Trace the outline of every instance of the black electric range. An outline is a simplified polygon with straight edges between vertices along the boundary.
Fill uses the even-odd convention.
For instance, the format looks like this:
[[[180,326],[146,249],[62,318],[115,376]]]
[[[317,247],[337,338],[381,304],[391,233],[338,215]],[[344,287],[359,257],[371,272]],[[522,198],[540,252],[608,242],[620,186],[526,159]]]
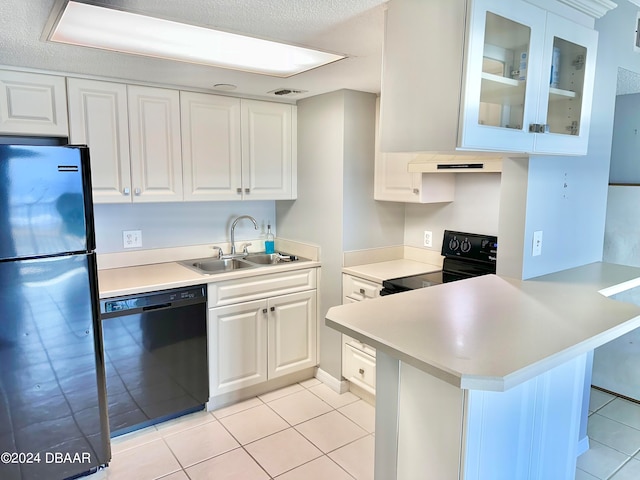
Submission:
[[[408,276],[385,280],[380,295],[388,295],[411,290],[488,274],[495,274],[496,270],[497,242],[497,237],[495,236],[445,230],[441,253],[444,257],[442,270],[440,271]]]

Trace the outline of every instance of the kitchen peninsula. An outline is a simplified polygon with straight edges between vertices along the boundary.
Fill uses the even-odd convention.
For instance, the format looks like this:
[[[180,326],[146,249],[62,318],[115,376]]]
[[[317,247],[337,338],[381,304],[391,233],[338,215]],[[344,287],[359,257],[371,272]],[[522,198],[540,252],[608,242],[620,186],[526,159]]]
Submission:
[[[525,281],[492,275],[484,276],[332,308],[327,314],[327,325],[377,348],[376,447],[375,480],[432,478],[455,479],[574,479],[588,355],[595,348],[640,326],[640,307],[606,298],[614,294],[640,285],[640,269],[611,264],[595,263]]]

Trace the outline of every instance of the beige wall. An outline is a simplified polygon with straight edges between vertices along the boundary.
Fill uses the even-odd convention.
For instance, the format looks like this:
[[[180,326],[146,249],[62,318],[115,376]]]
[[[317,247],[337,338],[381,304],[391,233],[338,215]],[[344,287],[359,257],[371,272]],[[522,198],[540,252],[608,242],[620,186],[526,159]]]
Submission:
[[[424,204],[407,204],[405,212],[405,229],[404,244],[423,248],[423,230],[430,230],[433,234],[433,245],[431,249],[439,252],[441,248],[444,229],[491,235],[498,235],[498,225],[501,179],[501,175],[497,173],[484,173],[478,174],[465,173],[456,175],[455,200],[450,203]]]
[[[298,200],[276,202],[276,213],[279,235],[285,238],[319,245],[322,265],[319,284],[320,338],[320,367],[337,379],[341,379],[341,335],[323,324],[326,310],[342,302],[341,272],[343,251],[402,244],[404,229],[404,205],[373,201],[375,95],[356,91],[342,90],[302,100],[298,104]]]

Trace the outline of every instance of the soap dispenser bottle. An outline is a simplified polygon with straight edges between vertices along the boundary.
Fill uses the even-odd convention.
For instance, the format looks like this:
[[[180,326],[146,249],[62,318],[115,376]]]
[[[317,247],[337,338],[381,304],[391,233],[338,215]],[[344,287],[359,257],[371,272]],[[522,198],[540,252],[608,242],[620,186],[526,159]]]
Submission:
[[[271,254],[275,253],[275,239],[274,235],[271,231],[271,226],[269,223],[266,236],[265,243],[265,253],[267,254]]]

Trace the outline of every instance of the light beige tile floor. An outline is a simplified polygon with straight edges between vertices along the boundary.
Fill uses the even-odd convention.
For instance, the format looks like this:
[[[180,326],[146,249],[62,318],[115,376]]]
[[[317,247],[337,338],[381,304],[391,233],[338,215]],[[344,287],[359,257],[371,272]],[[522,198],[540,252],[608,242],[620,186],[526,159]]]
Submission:
[[[593,389],[591,393],[587,434],[590,440],[590,449],[579,457],[577,463],[576,480],[640,480],[640,404]]]
[[[87,478],[89,480],[194,480],[373,480],[375,408],[349,392],[340,396],[315,378],[212,412],[199,412],[114,439],[112,443],[113,457],[109,467]]]

